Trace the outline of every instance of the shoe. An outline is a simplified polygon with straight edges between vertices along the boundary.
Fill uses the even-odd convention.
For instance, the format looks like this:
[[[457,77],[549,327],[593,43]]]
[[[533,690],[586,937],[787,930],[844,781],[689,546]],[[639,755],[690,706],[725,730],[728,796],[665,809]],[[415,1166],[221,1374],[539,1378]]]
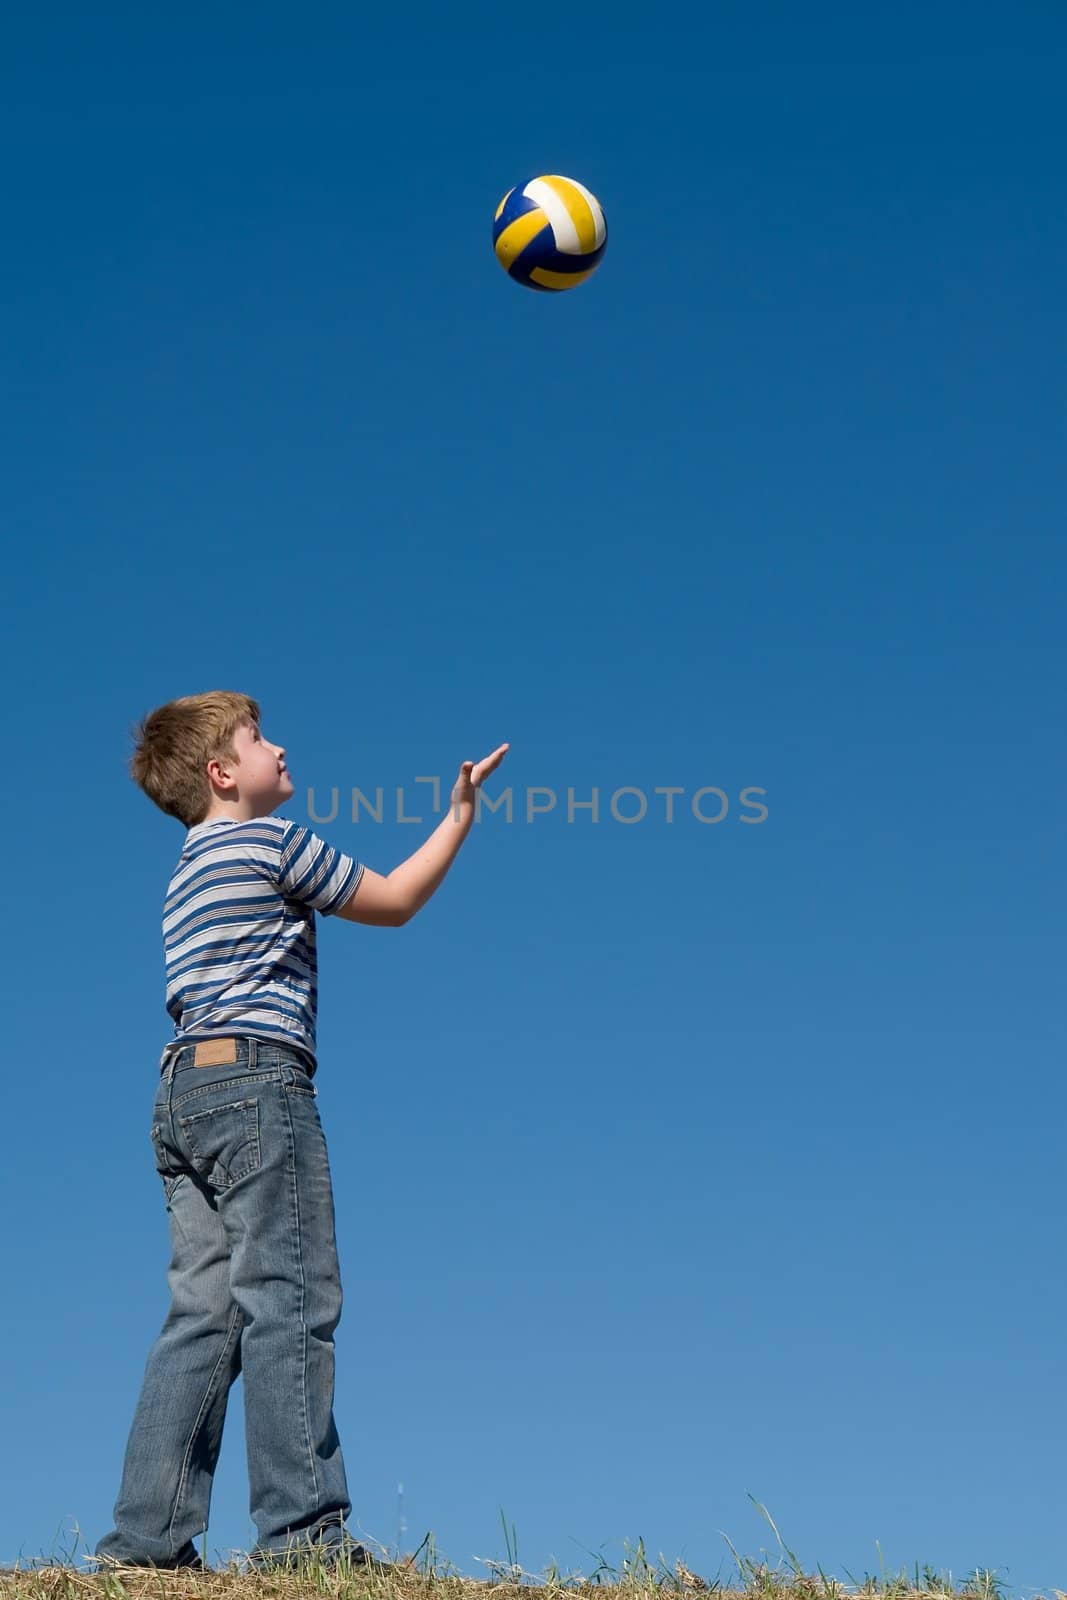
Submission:
[[[250,1569],[258,1572],[274,1565],[289,1567],[301,1560],[316,1557],[326,1569],[332,1569],[347,1561],[353,1567],[372,1573],[385,1574],[395,1570],[395,1564],[383,1561],[369,1553],[364,1546],[347,1536],[336,1543],[310,1543],[279,1552],[259,1551],[248,1557]]]
[[[119,1561],[119,1566],[147,1570],[178,1571],[187,1570],[209,1572],[215,1570],[204,1563],[200,1555],[196,1554],[193,1558],[187,1561],[168,1564],[149,1562]],[[112,1570],[111,1562],[101,1562],[95,1557],[97,1564],[84,1569],[90,1575]]]
[[[368,1552],[362,1545],[347,1539],[343,1544],[327,1549],[323,1556],[324,1564],[332,1568],[347,1560],[351,1565],[376,1574],[385,1574],[395,1570],[395,1564],[384,1561]]]

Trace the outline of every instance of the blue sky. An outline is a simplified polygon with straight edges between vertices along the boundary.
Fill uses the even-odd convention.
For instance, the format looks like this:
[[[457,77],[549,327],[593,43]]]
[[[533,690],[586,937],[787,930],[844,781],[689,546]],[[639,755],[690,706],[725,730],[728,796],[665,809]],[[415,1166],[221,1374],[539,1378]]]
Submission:
[[[509,7],[318,8],[54,8],[11,20],[1,70],[6,238],[1,269],[8,836],[15,844],[2,951],[9,978],[3,1357],[0,1562],[90,1548],[108,1528],[145,1356],[166,1312],[167,1223],[148,1136],[166,1017],[159,917],[183,834],[127,778],[131,725],[164,700],[221,686],[253,694],[290,758],[299,820],[342,797],[325,837],[386,873],[437,825],[417,784],[511,741],[492,790],[513,787],[516,820],[483,816],[437,896],[402,932],[320,920],[319,1102],[334,1171],[343,1285],[336,1405],[358,1532],[393,1546],[402,1484],[406,1550],[425,1536],[464,1574],[506,1557],[501,1507],[528,1572],[622,1564],[625,1540],[723,1581],[736,1576],[731,1550],[782,1557],[758,1499],[804,1565],[847,1581],[926,1563],[958,1582],[979,1566],[1018,1595],[1065,1585],[1062,979],[1064,227],[1061,146],[1067,23],[1058,7],[611,7],[598,3],[543,14]],[[512,184],[546,171],[577,176],[605,205],[609,248],[595,277],[564,296],[534,295],[505,279],[489,244],[495,204]],[[240,1382],[232,1395],[207,1540],[209,1560],[250,1546]],[[386,818],[351,822],[350,791],[382,785]],[[713,785],[730,801],[721,823],[698,821],[691,797]],[[609,800],[628,785],[648,798],[639,822],[616,821]],[[555,812],[525,820],[526,794],[540,785],[559,797]],[[745,786],[764,790],[765,822],[743,823]],[[598,788],[601,820],[565,808]],[[656,788],[681,787],[672,824]]]

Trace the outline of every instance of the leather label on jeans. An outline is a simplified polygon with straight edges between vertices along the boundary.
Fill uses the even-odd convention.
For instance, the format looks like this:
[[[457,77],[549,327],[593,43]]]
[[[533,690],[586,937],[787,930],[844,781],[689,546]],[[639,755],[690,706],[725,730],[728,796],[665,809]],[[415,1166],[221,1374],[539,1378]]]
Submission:
[[[200,1042],[195,1046],[194,1061],[195,1066],[209,1066],[233,1063],[237,1062],[237,1047],[236,1040],[232,1038]]]

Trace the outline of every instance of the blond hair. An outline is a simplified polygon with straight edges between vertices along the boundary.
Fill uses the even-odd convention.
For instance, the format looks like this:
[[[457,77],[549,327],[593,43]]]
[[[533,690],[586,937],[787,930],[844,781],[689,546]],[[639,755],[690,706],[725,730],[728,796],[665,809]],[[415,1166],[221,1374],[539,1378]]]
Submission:
[[[178,698],[146,714],[131,730],[137,744],[128,766],[133,780],[160,809],[191,827],[203,819],[213,795],[205,767],[209,761],[234,762],[239,758],[232,742],[237,729],[244,723],[260,724],[260,709],[256,700],[237,692],[219,690]]]

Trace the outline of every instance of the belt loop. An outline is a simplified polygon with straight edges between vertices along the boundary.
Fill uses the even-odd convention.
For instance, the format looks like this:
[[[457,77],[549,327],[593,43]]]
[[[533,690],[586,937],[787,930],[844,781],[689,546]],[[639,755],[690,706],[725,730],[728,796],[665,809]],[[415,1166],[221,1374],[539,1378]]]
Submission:
[[[253,1037],[248,1037],[248,1047],[247,1066],[249,1071],[254,1071],[256,1066],[257,1058],[257,1040]]]

